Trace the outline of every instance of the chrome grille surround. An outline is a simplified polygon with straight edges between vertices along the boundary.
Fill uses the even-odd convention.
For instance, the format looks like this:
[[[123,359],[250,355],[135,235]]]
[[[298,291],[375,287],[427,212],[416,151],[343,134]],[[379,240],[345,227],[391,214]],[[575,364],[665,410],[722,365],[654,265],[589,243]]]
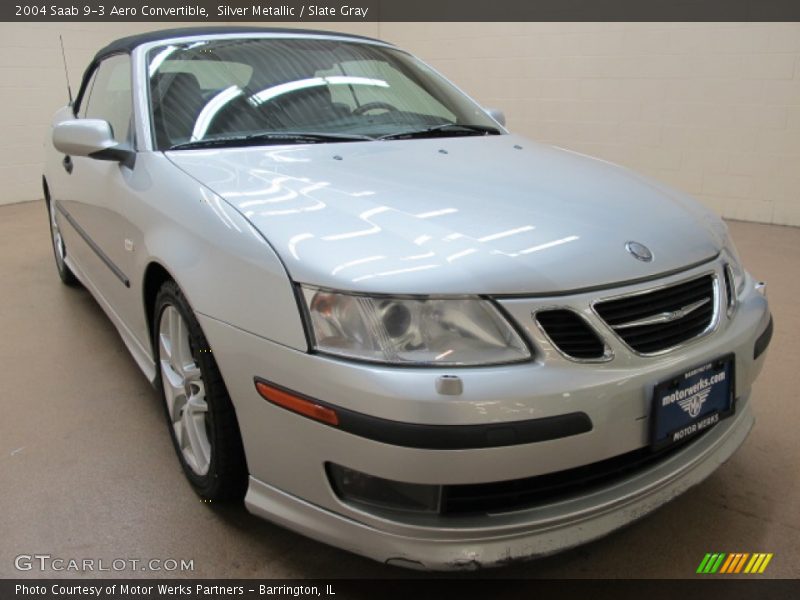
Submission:
[[[614,357],[614,353],[607,342],[603,333],[594,326],[583,316],[577,311],[569,307],[557,305],[539,307],[531,312],[531,316],[539,331],[562,357],[572,362],[581,363],[601,363],[611,361]],[[543,312],[556,311],[556,310],[572,312],[576,318],[580,319],[590,332],[591,331],[601,344],[603,349],[601,355],[596,357],[580,357],[574,356],[562,348],[558,341],[553,339],[550,334],[537,317],[539,313]]]
[[[714,331],[720,323],[720,292],[719,275],[716,270],[697,273],[684,279],[654,286],[622,294],[609,296],[596,299],[591,304],[592,311],[627,348],[636,355],[645,357],[658,356],[671,352],[702,338]],[[624,333],[625,329],[632,327],[631,323],[618,324],[613,326],[607,322],[598,309],[598,305],[624,299],[632,299],[670,289],[695,281],[699,281],[704,278],[709,278],[711,285],[711,312],[706,325],[700,332],[690,338],[654,351],[640,351],[631,346],[626,339]],[[692,312],[675,318],[673,322],[680,321],[690,316]],[[660,313],[654,313],[653,317],[658,317]]]
[[[733,316],[727,314],[728,294],[725,288],[725,261],[718,255],[699,265],[694,265],[682,271],[670,273],[643,280],[624,281],[601,287],[523,295],[503,295],[492,297],[525,334],[535,353],[535,361],[542,364],[550,363],[561,368],[569,364],[591,368],[603,363],[615,364],[624,368],[638,368],[645,365],[651,359],[689,347],[727,327]],[[710,313],[707,325],[693,337],[653,352],[640,352],[630,346],[620,334],[625,330],[617,331],[597,313],[595,306],[603,302],[627,298],[634,298],[687,283],[707,276],[711,282],[709,294],[712,301],[701,307]],[[568,355],[542,328],[536,317],[539,312],[549,310],[569,310],[577,314],[603,342],[604,352],[602,357],[583,359]],[[677,307],[682,308],[698,298],[692,298]]]
[[[732,269],[730,263],[726,263],[724,267],[724,275],[727,304],[727,316],[731,317],[735,311],[737,306],[737,295],[735,289],[735,281]]]

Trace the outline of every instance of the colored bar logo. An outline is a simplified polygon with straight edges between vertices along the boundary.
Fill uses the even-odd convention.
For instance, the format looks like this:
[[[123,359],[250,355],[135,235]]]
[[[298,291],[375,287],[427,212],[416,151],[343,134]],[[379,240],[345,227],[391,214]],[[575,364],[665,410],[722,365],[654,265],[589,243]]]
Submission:
[[[707,553],[696,570],[697,574],[760,574],[765,572],[767,566],[773,557],[773,553]]]

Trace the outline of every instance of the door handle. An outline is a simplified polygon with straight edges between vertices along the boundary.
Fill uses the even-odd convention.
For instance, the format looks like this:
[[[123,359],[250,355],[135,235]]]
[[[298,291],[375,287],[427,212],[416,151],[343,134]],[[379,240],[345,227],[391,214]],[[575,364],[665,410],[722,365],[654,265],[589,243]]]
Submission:
[[[69,155],[65,155],[65,156],[62,161],[62,164],[67,173],[70,174],[72,173],[74,166],[71,158]]]

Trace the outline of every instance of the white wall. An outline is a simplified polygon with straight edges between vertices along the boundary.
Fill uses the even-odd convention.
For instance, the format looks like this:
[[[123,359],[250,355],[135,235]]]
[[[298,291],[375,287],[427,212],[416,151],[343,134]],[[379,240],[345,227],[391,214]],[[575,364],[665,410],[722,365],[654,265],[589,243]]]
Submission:
[[[432,64],[485,105],[505,108],[511,130],[534,138],[605,158],[637,169],[691,193],[726,217],[800,226],[800,23],[725,24],[677,23],[378,23],[319,24],[318,27],[380,37],[410,50]],[[4,182],[0,204],[40,198],[41,145],[50,116],[65,98],[58,34],[64,35],[74,92],[83,68],[95,50],[116,37],[171,24],[19,24],[1,23],[0,28],[0,131],[0,181]]]
[[[421,56],[485,105],[505,108],[510,129],[536,139],[622,163],[692,194],[717,211],[730,218],[800,226],[800,23],[475,23],[453,24],[411,23],[399,24],[381,23],[380,36]]]

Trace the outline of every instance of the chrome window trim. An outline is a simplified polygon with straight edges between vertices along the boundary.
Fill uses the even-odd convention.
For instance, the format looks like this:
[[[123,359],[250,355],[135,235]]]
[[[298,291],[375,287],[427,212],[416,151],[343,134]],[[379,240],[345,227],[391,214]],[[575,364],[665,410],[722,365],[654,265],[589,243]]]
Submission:
[[[131,63],[133,74],[133,103],[135,126],[135,150],[142,152],[152,152],[154,147],[151,132],[151,122],[149,112],[149,78],[145,76],[148,70],[146,59],[147,53],[145,49],[147,45],[136,47],[131,54]]]
[[[718,328],[720,320],[720,307],[721,295],[719,289],[719,272],[714,269],[695,274],[669,283],[664,283],[643,289],[625,293],[607,296],[595,299],[590,304],[591,311],[602,323],[604,327],[608,330],[633,354],[640,357],[658,357],[693,344],[707,336]],[[616,330],[602,318],[595,305],[605,302],[648,294],[660,290],[680,285],[707,276],[712,276],[712,292],[713,312],[708,325],[699,335],[681,343],[655,352],[643,353],[632,348]]]

